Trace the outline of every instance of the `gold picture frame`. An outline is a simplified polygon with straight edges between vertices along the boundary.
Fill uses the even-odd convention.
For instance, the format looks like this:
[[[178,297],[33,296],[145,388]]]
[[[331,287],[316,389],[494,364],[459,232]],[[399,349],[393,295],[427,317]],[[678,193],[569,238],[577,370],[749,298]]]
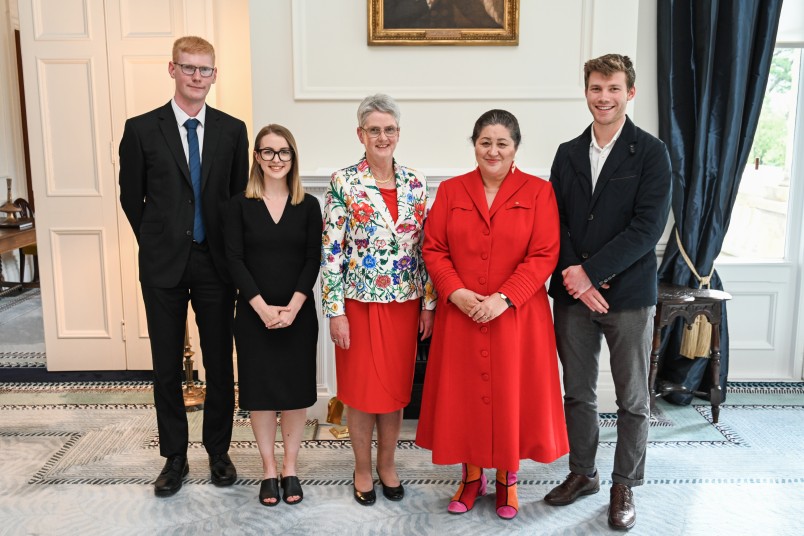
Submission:
[[[519,22],[520,0],[368,0],[368,46],[398,45],[462,45],[515,46],[519,44]]]

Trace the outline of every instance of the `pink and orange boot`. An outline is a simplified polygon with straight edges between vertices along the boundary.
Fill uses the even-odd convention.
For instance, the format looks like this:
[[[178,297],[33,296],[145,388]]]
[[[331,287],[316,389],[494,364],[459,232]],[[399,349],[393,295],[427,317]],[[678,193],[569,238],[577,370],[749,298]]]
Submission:
[[[517,473],[498,470],[495,481],[496,497],[496,510],[497,514],[500,518],[508,520],[512,519],[517,515],[519,506],[517,492]]]
[[[482,468],[469,464],[462,464],[462,481],[457,491],[448,506],[448,512],[455,514],[460,514],[465,513],[473,508],[476,498],[486,494],[486,490],[487,480]]]

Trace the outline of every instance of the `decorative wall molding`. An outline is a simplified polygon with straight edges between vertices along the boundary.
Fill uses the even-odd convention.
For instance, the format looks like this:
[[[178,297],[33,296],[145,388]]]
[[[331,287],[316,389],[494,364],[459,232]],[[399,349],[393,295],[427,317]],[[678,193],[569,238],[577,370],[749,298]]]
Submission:
[[[48,196],[75,196],[86,197],[101,196],[101,188],[97,170],[100,169],[98,140],[95,115],[93,58],[48,59],[38,58],[37,63],[44,163]]]
[[[120,0],[119,22],[122,39],[138,38],[171,37],[178,34],[176,26],[175,13],[175,0],[150,4],[147,14],[147,21],[140,18],[136,15],[144,15],[143,9],[139,6],[140,0]],[[144,22],[152,26],[148,28],[133,26]]]
[[[109,304],[107,269],[104,228],[50,228],[49,238],[54,278],[55,308],[58,337],[64,339],[109,339],[113,336],[110,331]]]
[[[472,69],[464,78],[456,79],[454,84],[438,86],[424,83],[420,85],[382,83],[383,92],[390,94],[399,101],[465,100],[568,101],[583,100],[583,78],[579,76],[571,83],[554,87],[548,87],[542,83],[521,84],[516,82],[515,73],[496,72],[493,76],[507,76],[511,84],[494,84],[491,88],[463,83],[466,79],[479,76],[479,70]],[[367,82],[363,76],[355,76],[355,72],[343,72],[341,80],[327,79],[326,83],[312,81],[308,70],[316,65],[313,55],[327,48],[307,46],[311,26],[310,21],[313,16],[320,17],[309,12],[316,8],[310,0],[297,0],[292,2],[292,33],[294,96],[296,100],[361,100],[367,93]],[[579,66],[591,56],[594,39],[594,24],[595,0],[581,0],[581,16],[578,25],[577,36],[579,40]],[[529,41],[522,35],[519,47],[524,48]],[[358,19],[364,24],[359,31],[367,32],[364,19]],[[388,71],[393,73],[393,66],[388,64]],[[457,48],[446,47],[454,52]],[[433,50],[434,54],[441,53]]]
[[[21,0],[25,1],[32,1],[35,37],[36,41],[86,40],[90,39],[90,32],[89,9],[87,5],[87,0],[59,0],[62,4],[58,10],[52,10],[45,4],[45,0]],[[65,13],[70,13],[72,17],[64,17]],[[73,4],[68,6],[63,4]],[[49,18],[52,16],[57,18]]]
[[[779,291],[754,291],[732,290],[728,292],[733,296],[732,303],[739,303],[743,310],[739,313],[747,314],[756,328],[755,334],[764,336],[757,338],[749,338],[743,330],[730,331],[730,348],[737,350],[777,350],[776,337],[777,313],[779,306]]]

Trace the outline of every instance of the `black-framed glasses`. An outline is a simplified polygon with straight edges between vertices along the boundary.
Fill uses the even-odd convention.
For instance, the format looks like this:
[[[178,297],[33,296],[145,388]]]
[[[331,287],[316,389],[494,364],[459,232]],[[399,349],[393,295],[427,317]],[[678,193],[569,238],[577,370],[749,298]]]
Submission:
[[[379,137],[381,133],[384,133],[387,138],[392,138],[398,135],[399,131],[399,127],[389,127],[391,126],[383,128],[377,127],[372,127],[366,128],[360,127],[366,134],[370,138],[375,138]]]
[[[275,156],[278,155],[280,161],[285,162],[291,161],[293,156],[293,150],[289,148],[285,148],[278,150],[270,148],[264,148],[255,150],[263,161],[270,161],[274,160]]]
[[[190,76],[194,75],[194,74],[197,69],[202,77],[210,77],[214,72],[214,67],[204,66],[197,66],[190,64],[184,64],[173,62],[174,65],[179,67],[183,74]]]

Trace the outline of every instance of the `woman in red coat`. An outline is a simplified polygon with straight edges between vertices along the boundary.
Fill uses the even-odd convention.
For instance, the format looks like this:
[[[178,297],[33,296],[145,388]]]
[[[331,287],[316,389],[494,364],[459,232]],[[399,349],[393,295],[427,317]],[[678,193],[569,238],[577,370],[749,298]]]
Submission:
[[[513,160],[522,136],[515,116],[502,110],[490,110],[477,119],[472,136],[478,166],[474,171],[442,182],[426,223],[423,256],[439,298],[426,376],[416,443],[431,450],[434,464],[462,464],[462,483],[447,509],[454,514],[470,511],[477,496],[485,494],[484,466],[496,468],[497,514],[508,520],[517,514],[516,476],[521,458],[549,463],[568,452],[553,328],[545,284],[557,263],[559,251],[559,219],[551,183],[516,169]]]

